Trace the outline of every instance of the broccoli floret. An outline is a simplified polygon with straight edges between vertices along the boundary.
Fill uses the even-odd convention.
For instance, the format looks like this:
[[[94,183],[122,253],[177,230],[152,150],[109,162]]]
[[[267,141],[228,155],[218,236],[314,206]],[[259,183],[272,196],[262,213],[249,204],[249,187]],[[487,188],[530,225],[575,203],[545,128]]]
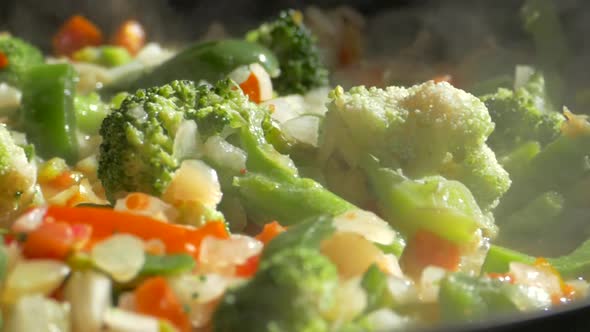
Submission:
[[[301,12],[291,10],[282,12],[276,20],[264,24],[247,34],[246,40],[259,43],[267,47],[274,52],[279,61],[281,72],[278,78],[273,79],[273,87],[280,94],[304,93],[316,87],[328,85],[328,71],[322,63],[319,51],[315,43],[315,38],[304,24]]]
[[[0,69],[0,82],[5,82],[14,86],[20,86],[21,74],[30,66],[43,63],[44,60],[41,52],[37,48],[21,39],[14,37],[0,35],[0,53],[3,53],[8,59],[8,65],[4,68]]]
[[[125,99],[120,108],[115,111],[105,118],[99,131],[103,141],[100,147],[98,174],[106,191],[107,197],[112,200],[116,199],[121,193],[138,191],[160,196],[171,180],[173,172],[179,167],[179,161],[173,156],[174,134],[189,111],[193,109],[196,99],[194,83],[186,81],[176,81],[166,85],[145,90],[139,90]]]
[[[489,138],[488,143],[496,153],[501,154],[508,153],[520,145],[530,141],[537,141],[543,146],[557,138],[560,133],[560,127],[565,119],[563,115],[555,110],[546,93],[544,77],[539,73],[534,73],[524,85],[514,90],[499,88],[496,93],[486,95],[480,98],[486,105],[492,119],[496,126],[494,131]]]
[[[325,257],[321,255],[315,250],[304,248],[294,248],[289,250],[282,251],[262,261],[259,270],[253,279],[242,287],[228,291],[219,306],[213,318],[214,331],[221,332],[237,331],[252,332],[297,332],[301,331],[312,332],[328,331],[329,324],[321,315],[322,310],[328,309],[333,303],[335,290],[338,284],[338,275],[336,267]]]
[[[0,125],[0,184],[2,188],[0,200],[0,223],[7,222],[11,216],[27,207],[34,197],[36,188],[36,165],[28,159],[24,149],[16,143],[10,132],[4,125]]]
[[[446,83],[435,83],[431,81],[410,88],[390,87],[385,89],[375,88],[355,87],[346,92],[340,87],[331,92],[332,100],[328,106],[319,154],[322,161],[337,160],[351,169],[356,168],[369,154],[377,157],[383,167],[402,170],[405,176],[416,178],[433,175],[441,175],[464,183],[474,194],[481,207],[485,210],[492,209],[511,183],[508,174],[497,161],[494,154],[484,143],[494,127],[485,105],[477,98]]]

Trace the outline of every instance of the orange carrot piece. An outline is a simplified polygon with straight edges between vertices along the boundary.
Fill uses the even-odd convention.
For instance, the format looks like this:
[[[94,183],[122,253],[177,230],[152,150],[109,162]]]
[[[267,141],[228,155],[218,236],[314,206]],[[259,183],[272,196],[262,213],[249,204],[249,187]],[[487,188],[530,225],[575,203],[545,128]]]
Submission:
[[[103,38],[102,33],[99,28],[86,18],[80,15],[73,16],[65,22],[54,37],[52,41],[54,52],[56,55],[63,56],[61,55],[70,56],[75,52],[87,46],[97,46],[103,44]]]
[[[459,246],[431,232],[419,229],[409,241],[402,255],[401,260],[402,267],[410,274],[415,276],[419,276],[424,268],[430,265],[437,266],[449,270],[454,271],[458,269],[460,263],[461,255]]]
[[[240,87],[244,93],[244,94],[248,96],[251,101],[255,103],[261,103],[260,83],[258,79],[254,73],[250,73],[248,77],[244,82],[240,83]]]
[[[165,278],[161,277],[154,277],[144,281],[135,291],[135,303],[137,312],[148,315],[167,320],[177,328],[181,332],[191,332],[191,323],[188,316],[183,309],[182,305],[167,282]]]
[[[65,259],[72,249],[74,242],[74,235],[71,226],[65,223],[57,222],[55,223],[46,223],[42,224],[36,229],[28,234],[26,239],[22,246],[24,257],[31,258],[45,258],[61,260]]]
[[[265,244],[269,242],[278,235],[283,232],[286,231],[286,228],[280,225],[277,221],[273,221],[264,225],[263,229],[257,236],[256,234],[256,239],[257,239]]]
[[[144,46],[146,38],[146,34],[144,29],[142,25],[137,21],[133,20],[127,20],[120,25],[112,39],[112,44],[126,48],[130,54],[135,55]]]
[[[9,60],[6,54],[2,52],[0,52],[0,69],[4,69],[4,68],[8,67],[9,63]]]
[[[255,255],[255,256],[250,257],[244,264],[236,266],[235,272],[237,276],[242,277],[250,277],[254,275],[258,269],[260,257],[259,255]]]

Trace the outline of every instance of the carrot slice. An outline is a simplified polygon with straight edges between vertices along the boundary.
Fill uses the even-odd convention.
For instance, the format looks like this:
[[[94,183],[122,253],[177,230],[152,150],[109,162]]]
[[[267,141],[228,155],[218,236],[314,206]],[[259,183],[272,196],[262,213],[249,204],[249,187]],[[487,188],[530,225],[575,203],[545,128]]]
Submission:
[[[419,276],[424,268],[430,265],[436,266],[453,271],[457,270],[459,266],[461,257],[459,246],[429,231],[419,230],[415,234],[409,241],[406,248],[403,253],[400,262],[405,271],[411,275]]]
[[[154,277],[144,281],[135,291],[135,303],[137,312],[167,320],[177,328],[181,332],[191,332],[191,324],[189,318],[183,309],[182,305],[167,282],[165,278],[161,277]]]
[[[144,29],[142,25],[137,21],[133,20],[127,20],[120,25],[112,39],[112,44],[126,48],[130,54],[135,55],[144,46],[146,38],[146,34]]]
[[[23,254],[28,258],[45,258],[61,260],[65,259],[71,250],[74,243],[74,235],[71,226],[65,223],[58,222],[56,223],[48,223],[42,224],[36,229],[29,233],[23,245]]]
[[[255,255],[255,256],[250,257],[244,264],[236,266],[235,272],[237,276],[242,277],[250,277],[254,275],[258,269],[260,257],[259,255]]]
[[[0,69],[4,69],[4,68],[8,67],[9,63],[9,60],[6,54],[2,52],[0,52]]]
[[[264,225],[263,229],[257,236],[256,234],[256,239],[257,239],[265,244],[269,242],[275,237],[286,230],[286,228],[280,225],[277,221],[273,221]]]
[[[97,46],[102,44],[103,40],[102,33],[99,28],[86,18],[80,15],[73,16],[65,22],[53,38],[53,48],[56,55],[60,55],[70,56],[75,52],[87,46]]]

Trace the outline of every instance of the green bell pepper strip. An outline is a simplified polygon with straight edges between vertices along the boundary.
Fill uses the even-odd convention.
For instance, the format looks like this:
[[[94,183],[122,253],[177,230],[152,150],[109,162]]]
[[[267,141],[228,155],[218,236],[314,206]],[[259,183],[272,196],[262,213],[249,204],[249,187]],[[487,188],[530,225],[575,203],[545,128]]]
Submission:
[[[587,240],[569,254],[555,258],[548,258],[547,261],[565,278],[590,277],[590,240]],[[516,251],[498,246],[492,245],[488,253],[485,261],[482,267],[482,273],[504,273],[509,271],[509,266],[511,262],[518,262],[528,264],[532,264],[535,260],[535,258]]]
[[[162,85],[171,81],[184,79],[196,82],[203,80],[210,82],[215,82],[224,78],[237,67],[254,63],[258,63],[264,67],[271,77],[277,76],[280,72],[278,62],[274,54],[266,48],[258,44],[236,39],[229,39],[225,40],[205,42],[194,44],[181,51],[175,56],[161,64],[137,75],[131,75],[131,80],[125,79],[121,81],[115,82],[104,89],[104,93],[110,93],[124,91],[132,91],[136,89]]]
[[[139,273],[139,277],[158,276],[168,276],[190,271],[194,268],[196,264],[194,259],[191,255],[185,254],[156,255],[146,254],[145,258],[145,262]]]
[[[35,145],[38,155],[45,158],[60,157],[72,164],[77,161],[78,153],[78,142],[76,130],[76,118],[73,101],[77,79],[77,73],[70,64],[44,64],[31,67],[24,75],[22,103],[22,117],[24,130],[31,143]]]

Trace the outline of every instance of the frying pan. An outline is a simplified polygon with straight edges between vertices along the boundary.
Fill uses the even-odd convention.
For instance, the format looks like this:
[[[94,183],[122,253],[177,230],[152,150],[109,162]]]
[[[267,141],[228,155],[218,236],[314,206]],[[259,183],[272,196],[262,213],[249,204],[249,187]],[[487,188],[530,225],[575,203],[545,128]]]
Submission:
[[[384,55],[411,42],[419,30],[427,26],[436,27],[439,48],[433,51],[433,56],[451,60],[458,54],[476,46],[484,35],[492,34],[505,45],[512,46],[530,43],[519,27],[518,15],[513,15],[521,5],[521,1],[495,0],[450,1],[372,0],[351,0],[347,1],[327,0],[304,1],[300,0],[278,0],[274,1],[222,0],[171,0],[167,1],[133,0],[123,2],[114,0],[92,1],[55,0],[51,1],[19,0],[2,0],[0,4],[0,30],[12,31],[48,51],[50,47],[50,36],[65,19],[74,14],[81,13],[99,24],[108,33],[122,21],[132,17],[144,22],[149,38],[166,44],[179,45],[184,41],[196,39],[206,31],[208,24],[213,21],[223,22],[227,29],[234,34],[240,34],[284,8],[303,8],[310,5],[326,8],[344,5],[353,7],[367,17],[365,44],[372,54]],[[427,332],[499,332],[526,331],[535,332],[540,330],[582,332],[590,331],[590,300],[584,300],[548,311],[493,317],[479,322],[444,325],[422,331]],[[562,0],[556,1],[572,46],[577,44],[576,58],[586,59],[590,51],[590,42],[586,41],[585,34],[590,26],[590,1]],[[588,71],[580,70],[579,76],[586,76]],[[383,28],[396,33],[383,33]],[[584,79],[573,76],[573,80]]]

